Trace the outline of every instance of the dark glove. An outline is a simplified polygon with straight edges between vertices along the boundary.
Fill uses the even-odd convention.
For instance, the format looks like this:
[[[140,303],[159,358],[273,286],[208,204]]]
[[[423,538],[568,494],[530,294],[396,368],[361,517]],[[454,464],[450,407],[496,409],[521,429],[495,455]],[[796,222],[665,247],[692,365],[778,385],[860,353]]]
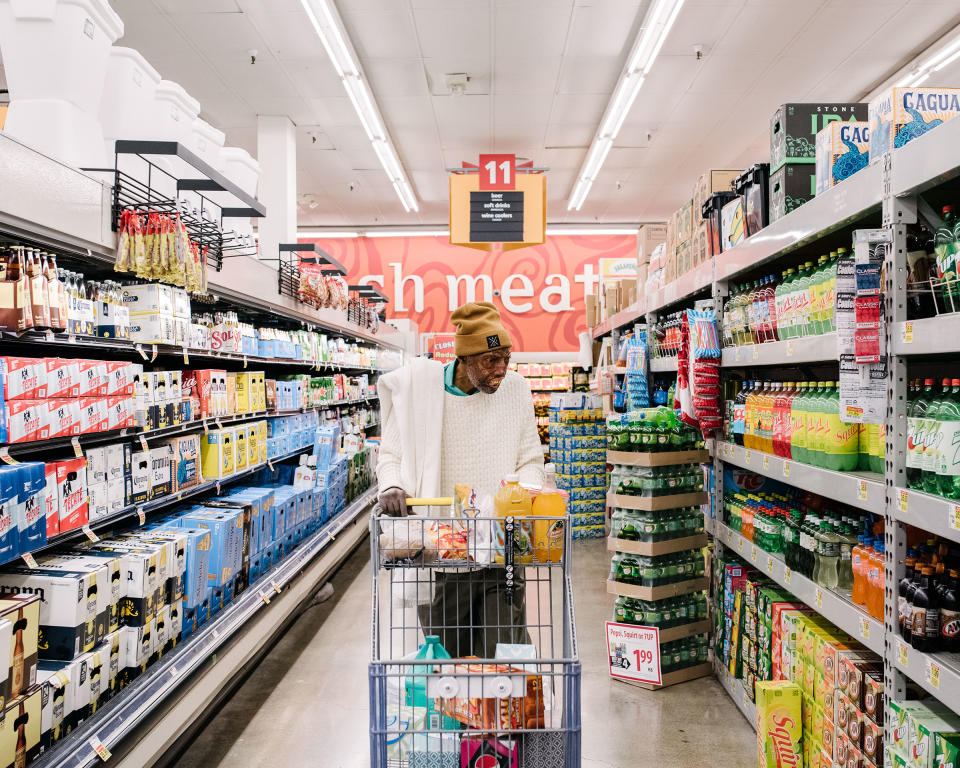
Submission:
[[[380,494],[379,500],[382,511],[387,515],[401,517],[408,515],[408,509],[406,504],[407,494],[403,489],[395,487],[391,487]]]

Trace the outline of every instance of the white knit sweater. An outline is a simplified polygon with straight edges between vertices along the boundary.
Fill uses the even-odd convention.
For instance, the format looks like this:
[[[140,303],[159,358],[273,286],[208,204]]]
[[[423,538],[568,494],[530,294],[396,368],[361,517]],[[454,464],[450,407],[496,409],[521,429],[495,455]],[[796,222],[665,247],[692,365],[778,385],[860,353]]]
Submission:
[[[509,371],[497,391],[490,395],[480,392],[467,396],[459,396],[444,392],[440,483],[441,495],[453,495],[455,484],[465,484],[484,494],[494,495],[507,474],[517,473],[521,482],[540,486],[543,479],[543,455],[538,435],[530,390],[526,380],[515,372]]]

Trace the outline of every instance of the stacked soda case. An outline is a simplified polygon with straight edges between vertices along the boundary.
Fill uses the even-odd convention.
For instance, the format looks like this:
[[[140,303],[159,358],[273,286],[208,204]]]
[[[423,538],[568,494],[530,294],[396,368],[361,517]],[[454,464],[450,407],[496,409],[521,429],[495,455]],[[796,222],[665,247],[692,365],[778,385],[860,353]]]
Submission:
[[[787,592],[735,558],[717,559],[716,654],[730,674],[740,680],[748,696],[757,702],[759,765],[773,768],[785,748],[796,757],[792,764],[806,768],[831,768],[835,765],[874,768],[883,765],[883,728],[884,708],[882,659]],[[785,713],[798,726],[788,734],[780,732],[777,748],[770,750],[771,708],[788,704],[792,711]]]
[[[605,451],[606,432],[600,396],[583,393],[565,393],[551,395],[550,418],[550,457],[556,466],[558,487],[569,494],[568,507],[573,538],[603,538],[606,528],[606,508],[605,501],[607,480]]]
[[[956,444],[956,436],[960,430],[960,379],[945,378],[939,380],[928,379],[911,381],[908,394],[907,417],[908,432],[906,465],[907,483],[910,488],[952,499],[960,499],[960,458],[952,446]]]
[[[727,401],[727,436],[739,445],[810,465],[838,471],[860,471],[883,472],[885,459],[885,428],[883,424],[860,424],[841,421],[839,385],[837,381],[805,382],[772,382],[744,380],[732,401]]]

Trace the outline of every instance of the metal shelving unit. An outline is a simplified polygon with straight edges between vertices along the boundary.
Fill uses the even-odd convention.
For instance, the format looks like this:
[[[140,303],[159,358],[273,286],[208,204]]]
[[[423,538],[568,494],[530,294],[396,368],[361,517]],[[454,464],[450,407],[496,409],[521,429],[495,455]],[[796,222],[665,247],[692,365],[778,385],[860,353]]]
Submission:
[[[837,501],[868,511],[877,511],[885,504],[885,487],[882,475],[866,472],[838,472],[805,464],[726,442],[717,442],[715,450],[720,461],[735,465],[773,479],[827,496]]]
[[[676,372],[678,368],[677,357],[660,357],[658,358],[651,358],[649,364],[650,371],[654,373]]]
[[[226,686],[254,655],[265,647],[321,582],[367,533],[366,514],[376,497],[372,488],[311,536],[278,565],[252,584],[243,594],[179,646],[156,663],[61,742],[32,764],[45,768],[91,768],[102,763],[92,744],[100,743],[112,751],[135,734],[140,737],[125,755],[116,755],[118,765],[145,766],[161,755],[204,708],[198,705]],[[165,726],[141,735],[137,730],[147,712],[164,718]],[[333,544],[343,534],[335,552]],[[329,549],[329,557],[322,556]]]
[[[790,366],[814,362],[838,360],[836,333],[817,335],[782,341],[722,348],[721,367],[777,366]]]
[[[757,721],[756,703],[749,698],[740,680],[733,677],[727,669],[722,665],[718,659],[714,659],[713,665],[715,674],[718,681],[723,687],[752,728],[756,731]]]

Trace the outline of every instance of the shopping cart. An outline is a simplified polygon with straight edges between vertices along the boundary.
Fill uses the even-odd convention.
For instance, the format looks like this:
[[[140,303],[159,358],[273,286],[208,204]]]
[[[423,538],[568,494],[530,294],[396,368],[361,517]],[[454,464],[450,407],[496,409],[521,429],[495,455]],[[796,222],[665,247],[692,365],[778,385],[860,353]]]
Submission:
[[[372,661],[369,672],[371,765],[375,768],[579,768],[581,751],[580,678],[570,572],[570,529],[567,518],[521,518],[453,517],[450,499],[410,499],[407,507],[429,507],[442,517],[388,517],[375,508],[371,518],[372,610]]]

